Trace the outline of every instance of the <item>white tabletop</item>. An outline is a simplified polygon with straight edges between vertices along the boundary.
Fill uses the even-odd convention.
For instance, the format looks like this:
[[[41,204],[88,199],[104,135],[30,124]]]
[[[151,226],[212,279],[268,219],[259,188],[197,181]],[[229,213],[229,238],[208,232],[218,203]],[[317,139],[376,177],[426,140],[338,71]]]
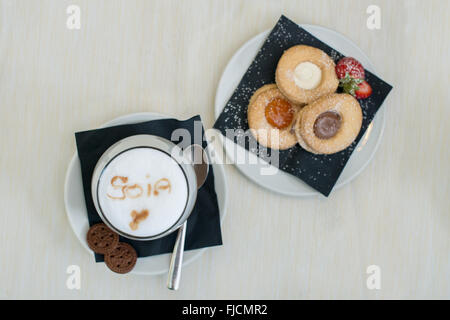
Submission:
[[[366,8],[374,1],[208,1],[129,1],[107,0],[47,1],[3,0],[0,4],[0,237],[0,298],[67,298],[71,299],[130,298],[142,299],[315,298],[450,298],[450,131],[448,123],[450,117],[449,80],[449,1],[375,1],[381,10],[381,30],[368,30]],[[338,31],[357,43],[373,62],[380,76],[395,87],[386,101],[386,126],[382,143],[372,162],[356,180],[325,198],[296,199],[273,194],[247,180],[231,165],[226,165],[229,188],[228,214],[223,226],[224,245],[207,251],[201,258],[184,269],[181,288],[177,293],[165,289],[165,276],[151,277],[112,274],[103,264],[95,264],[92,256],[79,244],[71,229],[64,209],[63,188],[66,169],[75,149],[74,132],[94,128],[116,117],[134,112],[155,111],[183,119],[200,113],[207,128],[214,124],[214,96],[222,71],[234,52],[251,37],[273,26],[282,13],[298,23],[317,24]],[[79,30],[68,30],[66,8],[75,2],[81,10]],[[81,289],[67,289],[67,268],[75,264],[81,269]],[[381,273],[381,289],[370,290],[366,284],[369,265],[377,265]]]

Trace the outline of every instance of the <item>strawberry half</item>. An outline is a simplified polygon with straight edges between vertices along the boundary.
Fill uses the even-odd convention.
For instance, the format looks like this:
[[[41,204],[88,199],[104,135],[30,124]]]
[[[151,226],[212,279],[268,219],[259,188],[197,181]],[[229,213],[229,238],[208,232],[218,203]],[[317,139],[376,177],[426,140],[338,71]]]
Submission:
[[[340,79],[339,83],[339,87],[343,88],[343,92],[350,94],[355,97],[356,96],[355,92],[360,89],[359,86],[365,80],[361,79],[356,79],[352,77],[347,73],[344,78]]]
[[[335,68],[335,69],[338,79],[344,79],[347,73],[351,77],[357,79],[364,79],[365,77],[365,73],[364,68],[360,62],[354,58],[350,57],[343,57],[337,64]]]
[[[353,78],[347,73],[345,77],[344,78],[340,80],[339,85],[343,90],[343,92],[350,94],[355,97],[359,99],[364,99],[369,97],[372,93],[372,88],[367,81],[366,81],[362,79],[357,79]]]
[[[359,99],[365,99],[371,96],[372,92],[373,92],[372,88],[368,82],[366,81],[364,81],[358,85],[359,87],[359,89],[355,91],[355,97]]]

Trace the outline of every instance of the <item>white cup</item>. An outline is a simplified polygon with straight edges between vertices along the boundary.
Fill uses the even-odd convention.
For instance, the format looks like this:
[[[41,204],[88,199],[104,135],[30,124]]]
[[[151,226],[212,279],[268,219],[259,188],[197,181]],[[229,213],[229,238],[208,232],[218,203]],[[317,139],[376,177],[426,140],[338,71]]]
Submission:
[[[189,217],[195,204],[197,195],[197,179],[192,162],[184,155],[180,147],[168,140],[154,135],[136,135],[125,138],[119,141],[106,150],[97,163],[92,177],[91,186],[91,192],[94,204],[98,214],[106,225],[114,231],[124,237],[131,239],[144,241],[157,239],[166,236],[179,228]],[[116,157],[123,153],[136,148],[152,148],[165,153],[171,157],[180,167],[184,174],[188,188],[186,204],[183,211],[176,222],[169,228],[155,235],[141,236],[137,236],[128,231],[123,230],[111,223],[100,204],[99,191],[100,180],[105,169]]]

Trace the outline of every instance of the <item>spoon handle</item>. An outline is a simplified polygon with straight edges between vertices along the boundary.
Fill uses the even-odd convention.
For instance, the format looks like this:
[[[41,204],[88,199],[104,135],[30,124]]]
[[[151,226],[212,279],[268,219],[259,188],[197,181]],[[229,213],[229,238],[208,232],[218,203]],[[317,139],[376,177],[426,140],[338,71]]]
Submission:
[[[167,283],[167,287],[172,290],[178,290],[180,282],[181,273],[183,258],[185,239],[187,222],[185,221],[181,226],[178,231],[173,253],[171,259],[170,263],[168,279]]]

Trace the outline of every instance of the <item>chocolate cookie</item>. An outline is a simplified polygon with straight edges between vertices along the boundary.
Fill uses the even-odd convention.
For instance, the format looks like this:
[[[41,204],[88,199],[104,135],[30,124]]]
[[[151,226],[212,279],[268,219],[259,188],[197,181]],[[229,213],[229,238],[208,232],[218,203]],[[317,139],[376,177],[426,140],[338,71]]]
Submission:
[[[122,274],[130,272],[134,267],[136,263],[137,259],[137,254],[134,248],[130,245],[126,243],[119,242],[117,246],[111,251],[105,255],[105,262],[108,267],[114,272]]]
[[[103,223],[99,223],[90,227],[87,234],[87,242],[89,247],[96,253],[101,254],[105,254],[116,247],[119,242],[119,235],[114,232],[110,229]]]

